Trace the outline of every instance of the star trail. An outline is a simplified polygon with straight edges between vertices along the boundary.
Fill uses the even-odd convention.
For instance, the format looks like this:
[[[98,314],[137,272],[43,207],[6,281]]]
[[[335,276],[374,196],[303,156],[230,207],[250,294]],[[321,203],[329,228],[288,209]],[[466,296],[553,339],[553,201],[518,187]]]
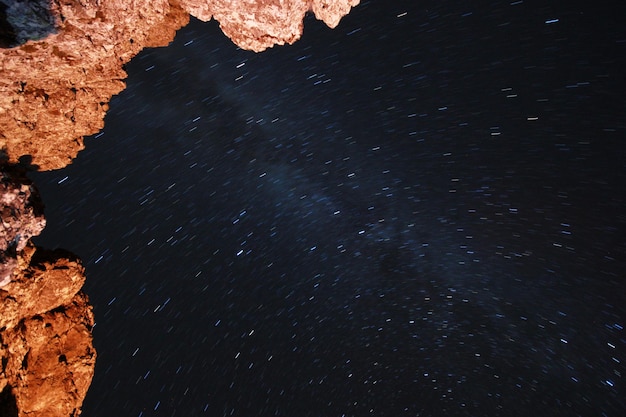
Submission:
[[[626,410],[624,380],[626,307],[625,123],[626,32],[615,11],[569,5],[536,7],[519,0],[472,7],[451,2],[362,2],[332,31],[308,16],[301,41],[257,54],[236,48],[214,23],[190,22],[167,48],[145,50],[128,64],[128,88],[112,100],[103,131],[86,140],[86,148],[66,170],[32,174],[46,204],[47,229],[35,241],[42,246],[66,248],[81,256],[87,269],[86,290],[95,310],[96,375],[84,404],[83,416],[502,416],[620,416]]]

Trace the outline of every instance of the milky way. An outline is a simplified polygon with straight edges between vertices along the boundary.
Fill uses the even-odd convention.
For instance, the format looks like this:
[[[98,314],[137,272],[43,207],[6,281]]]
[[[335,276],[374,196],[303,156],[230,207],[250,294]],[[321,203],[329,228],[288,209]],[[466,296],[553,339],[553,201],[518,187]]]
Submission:
[[[473,8],[449,2],[406,2],[385,5],[364,1],[332,31],[307,17],[303,40],[258,54],[236,49],[213,23],[194,22],[180,31],[171,47],[145,51],[128,64],[128,88],[112,101],[104,131],[86,141],[87,149],[65,170],[33,175],[47,205],[48,227],[37,243],[70,249],[83,258],[87,268],[86,290],[95,308],[96,375],[84,405],[84,416],[415,416],[419,415],[498,416],[621,416],[626,408],[623,374],[626,357],[625,218],[625,31],[614,13],[563,8],[533,9],[523,1]]]

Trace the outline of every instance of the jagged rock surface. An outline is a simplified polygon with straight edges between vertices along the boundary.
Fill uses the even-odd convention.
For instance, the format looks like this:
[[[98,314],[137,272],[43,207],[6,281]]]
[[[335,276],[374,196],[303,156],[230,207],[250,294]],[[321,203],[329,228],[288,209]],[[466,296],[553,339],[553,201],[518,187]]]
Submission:
[[[133,1],[123,0],[54,0],[50,5],[51,21],[56,22],[56,32],[40,40],[31,40],[17,47],[0,50],[0,147],[11,162],[16,162],[20,156],[29,155],[33,166],[40,170],[64,168],[83,148],[83,136],[94,134],[103,128],[103,122],[110,98],[124,89],[123,79],[127,76],[122,66],[145,47],[165,46],[170,42],[178,29],[189,22],[188,12],[202,20],[217,19],[226,35],[242,48],[259,51],[276,44],[293,43],[301,36],[303,16],[310,10],[333,28],[358,0],[137,0]]]
[[[101,129],[110,98],[124,89],[125,85],[122,81],[126,76],[122,66],[145,47],[167,45],[173,38],[176,30],[188,22],[188,14],[179,7],[171,4],[166,0],[124,1],[71,0],[54,3],[51,11],[58,23],[57,32],[39,41],[29,41],[18,47],[0,50],[0,145],[10,162],[17,162],[20,156],[29,155],[32,164],[42,170],[62,168],[68,164],[83,147],[83,136],[95,133]]]
[[[244,49],[260,52],[275,45],[292,44],[300,38],[303,30],[303,20],[306,13],[311,10],[318,19],[322,20],[331,28],[336,27],[342,17],[348,13],[352,7],[357,5],[360,0],[242,0],[238,1],[226,0],[215,0],[208,2],[200,2],[196,0],[180,0],[183,7],[195,17],[203,21],[207,21],[214,18],[218,21],[223,32],[236,44]]]
[[[17,256],[17,266],[12,274],[10,282],[0,289],[0,329],[9,329],[17,326],[21,319],[44,313],[58,307],[69,303],[82,287],[85,279],[84,270],[78,258],[66,251],[48,251],[29,245]]]
[[[34,247],[29,238],[39,234],[44,229],[43,205],[37,191],[20,167],[6,167],[0,174],[0,201],[2,205],[2,228],[0,232],[0,252],[2,279],[0,283],[0,403],[0,417],[34,416],[39,417],[74,416],[79,414],[82,402],[93,376],[95,357],[91,334],[94,318],[86,296],[79,292],[85,280],[84,269],[76,256],[63,250],[49,251]]]
[[[94,324],[93,312],[84,293],[78,293],[68,303],[47,312],[24,319],[17,326],[0,332],[0,358],[2,362],[0,377],[0,415],[8,417],[62,417],[77,416],[92,379],[94,370],[96,354],[93,347],[91,330]]]
[[[30,238],[39,234],[45,228],[45,220],[43,216],[43,206],[31,181],[18,173],[12,173],[4,170],[0,175],[0,201],[2,208],[0,215],[2,223],[0,230],[0,288],[9,283],[14,269],[17,265],[17,254],[25,248]],[[0,317],[1,321],[5,317]]]

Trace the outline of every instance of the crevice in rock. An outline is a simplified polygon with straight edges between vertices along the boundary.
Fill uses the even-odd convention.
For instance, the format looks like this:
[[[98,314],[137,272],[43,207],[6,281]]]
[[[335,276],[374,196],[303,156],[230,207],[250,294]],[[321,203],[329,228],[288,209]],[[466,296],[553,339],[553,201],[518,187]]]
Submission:
[[[8,383],[0,393],[0,416],[5,417],[18,417],[18,410],[15,396],[13,392],[12,388]]]

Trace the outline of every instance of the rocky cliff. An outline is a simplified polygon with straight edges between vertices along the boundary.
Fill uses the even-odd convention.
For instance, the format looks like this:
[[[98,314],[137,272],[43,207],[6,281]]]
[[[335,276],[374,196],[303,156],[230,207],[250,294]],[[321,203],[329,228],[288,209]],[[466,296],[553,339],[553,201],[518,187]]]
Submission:
[[[64,168],[83,148],[83,137],[101,130],[110,98],[124,89],[124,64],[145,47],[165,46],[173,39],[177,30],[188,23],[190,14],[203,21],[217,19],[224,33],[239,47],[259,52],[269,47],[295,42],[302,34],[304,14],[310,12],[333,28],[358,0],[0,0],[0,198],[2,202],[0,240],[0,417],[30,416],[35,417],[77,416],[93,375],[96,355],[91,335],[94,319],[87,297],[80,290],[86,277],[79,259],[65,251],[49,251],[34,246],[29,240],[44,228],[43,205],[34,186],[25,175],[26,170],[48,170]]]
[[[40,416],[77,416],[93,375],[95,359],[91,333],[94,322],[92,311],[86,296],[80,291],[85,279],[83,267],[75,256],[64,251],[49,251],[34,247],[29,240],[44,229],[43,206],[35,188],[19,167],[5,168],[0,174],[0,199],[2,203],[0,238],[1,259],[0,276],[0,416],[7,417],[31,415]]]
[[[242,48],[261,51],[274,45],[295,42],[302,33],[304,16],[309,10],[333,28],[358,0],[107,0],[54,0],[48,6],[47,0],[39,0],[46,4],[33,13],[11,13],[7,8],[6,31],[23,44],[7,49],[0,49],[0,145],[10,162],[16,162],[20,156],[29,155],[33,165],[42,170],[58,169],[68,164],[83,147],[83,137],[96,133],[101,129],[110,98],[124,89],[123,79],[127,76],[122,66],[145,47],[165,46],[172,40],[177,30],[189,21],[189,13],[202,20],[217,19],[226,35]],[[41,29],[35,30],[23,21],[11,22],[10,15],[32,16]],[[12,0],[13,4],[37,4],[37,2]],[[40,36],[44,39],[23,41]]]

